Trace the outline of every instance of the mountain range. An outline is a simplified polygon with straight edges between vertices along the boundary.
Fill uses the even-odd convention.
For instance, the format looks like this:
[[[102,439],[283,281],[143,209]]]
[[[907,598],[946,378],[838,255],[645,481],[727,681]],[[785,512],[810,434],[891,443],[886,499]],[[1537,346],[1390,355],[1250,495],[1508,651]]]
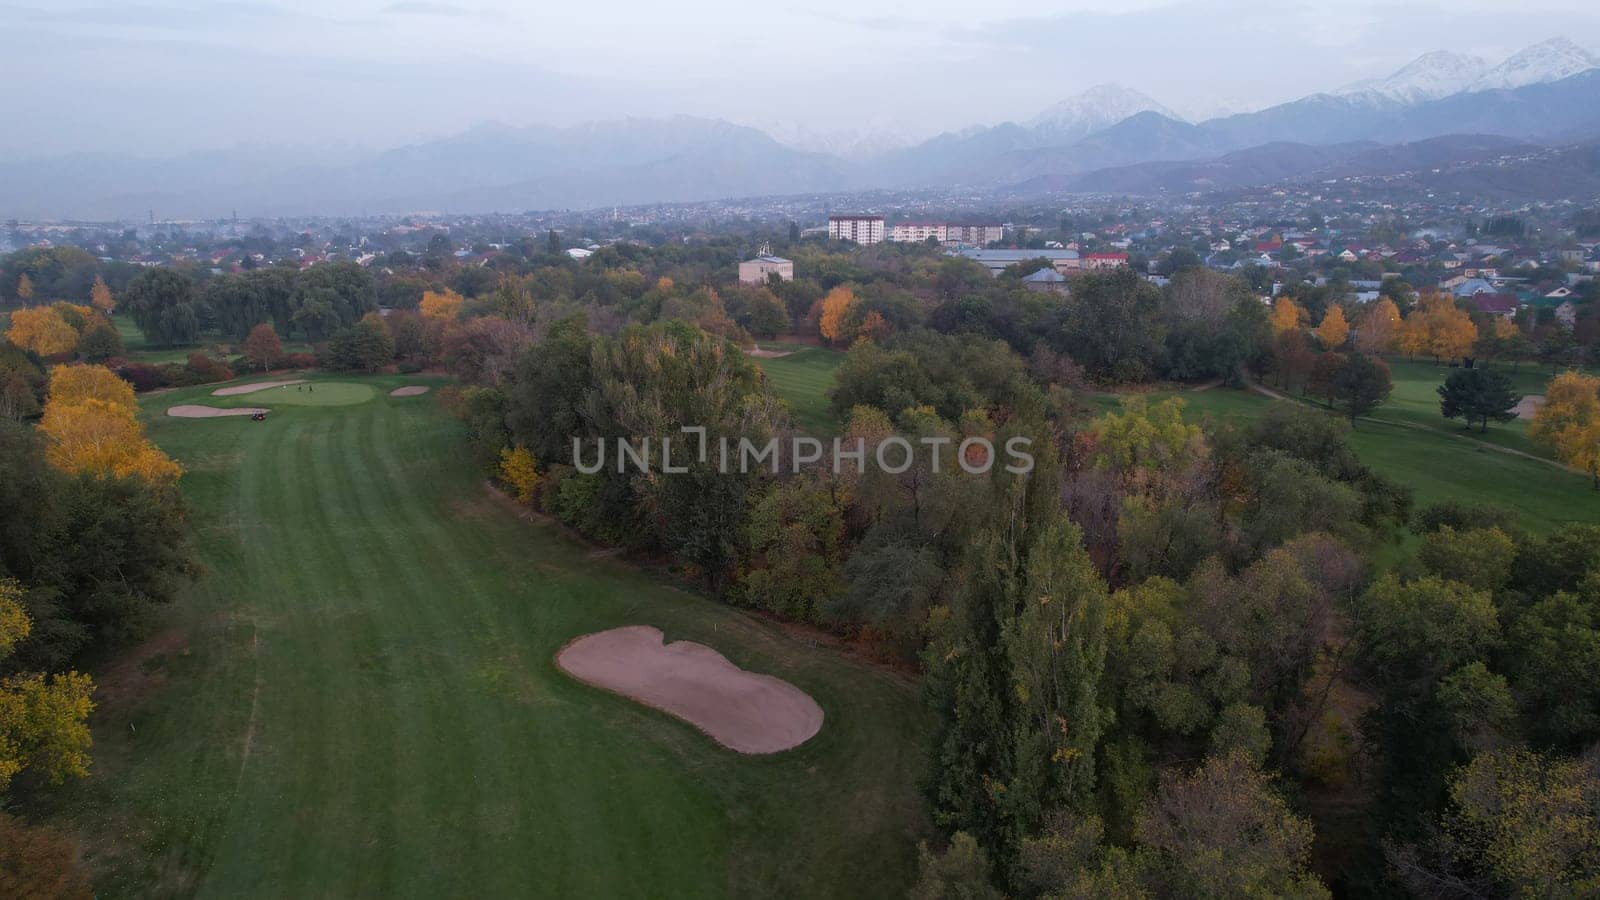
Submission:
[[[822,134],[789,127],[774,134],[725,121],[684,116],[596,122],[570,127],[483,125],[447,138],[338,159],[310,158],[294,152],[244,148],[148,159],[105,153],[0,162],[0,216],[11,218],[133,219],[153,210],[165,217],[378,213],[423,210],[474,212],[572,208],[882,188],[965,187],[1022,194],[1061,190],[1141,193],[1241,187],[1334,172],[1357,173],[1431,162],[1434,169],[1524,150],[1528,144],[1580,144],[1600,137],[1600,58],[1560,37],[1525,49],[1495,66],[1477,57],[1444,51],[1428,52],[1390,75],[1246,113],[1189,123],[1150,96],[1112,84],[1096,85],[1021,122],[974,127],[910,144],[865,132]],[[1588,156],[1546,158],[1537,170],[1574,189],[1587,181],[1556,178],[1552,165],[1587,165]],[[1484,168],[1471,181],[1489,191],[1493,173]]]

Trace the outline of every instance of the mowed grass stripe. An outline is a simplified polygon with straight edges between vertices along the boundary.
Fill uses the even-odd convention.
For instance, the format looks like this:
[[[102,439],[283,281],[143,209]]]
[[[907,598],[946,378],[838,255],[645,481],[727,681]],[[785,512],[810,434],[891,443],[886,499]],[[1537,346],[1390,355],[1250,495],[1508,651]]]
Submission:
[[[462,425],[444,416],[433,397],[395,402],[384,395],[402,379],[372,378],[374,401],[347,407],[284,409],[265,422],[172,420],[159,414],[170,404],[203,401],[209,389],[185,389],[159,398],[146,413],[152,437],[190,469],[182,485],[194,506],[206,575],[170,613],[188,645],[151,663],[164,679],[138,705],[97,712],[95,775],[61,791],[60,816],[87,837],[102,896],[848,896],[903,893],[926,824],[913,775],[922,762],[925,724],[909,684],[832,653],[799,643],[770,624],[658,582],[659,577],[604,558],[488,494],[467,452]],[[700,639],[747,667],[788,678],[817,696],[831,718],[813,743],[773,758],[741,758],[676,719],[571,680],[553,667],[555,649],[572,636],[628,623],[659,624],[672,639]]]

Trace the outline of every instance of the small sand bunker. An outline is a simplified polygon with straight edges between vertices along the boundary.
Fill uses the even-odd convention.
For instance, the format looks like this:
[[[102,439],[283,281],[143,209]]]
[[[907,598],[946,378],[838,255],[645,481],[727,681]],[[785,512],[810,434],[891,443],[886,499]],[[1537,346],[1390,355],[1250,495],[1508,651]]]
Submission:
[[[305,383],[303,379],[261,382],[215,389],[212,393],[213,396],[231,396],[247,394],[276,387]]]
[[[203,405],[179,405],[168,408],[167,412],[169,416],[185,418],[206,418],[232,416],[247,416],[257,413],[268,413],[268,409],[251,407],[233,408],[219,408]]]
[[[744,350],[745,354],[754,358],[767,359],[776,359],[785,357],[792,355],[793,351],[786,351],[772,350],[761,348]]]
[[[1544,404],[1546,400],[1544,395],[1535,394],[1524,396],[1518,404],[1512,409],[1519,419],[1532,419],[1538,411]]]
[[[392,397],[405,397],[422,395],[428,392],[430,387],[421,385],[413,385],[400,387],[393,390],[388,394]]]
[[[685,641],[664,643],[662,631],[650,626],[626,626],[576,638],[559,651],[555,661],[560,668],[580,681],[624,696],[687,721],[724,746],[745,754],[776,753],[802,744],[820,730],[825,714],[809,695],[782,679],[741,669],[718,652],[701,644]]]

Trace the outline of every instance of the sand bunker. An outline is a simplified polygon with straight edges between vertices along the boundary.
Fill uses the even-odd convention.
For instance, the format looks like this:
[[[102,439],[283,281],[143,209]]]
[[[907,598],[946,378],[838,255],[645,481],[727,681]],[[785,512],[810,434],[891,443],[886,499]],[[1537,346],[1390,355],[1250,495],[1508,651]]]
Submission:
[[[168,416],[187,418],[206,418],[230,416],[247,416],[257,413],[268,413],[267,409],[250,407],[238,408],[219,408],[202,405],[178,405],[167,409]]]
[[[1524,396],[1512,410],[1519,419],[1532,419],[1540,408],[1544,405],[1546,399],[1544,395],[1535,394]]]
[[[431,389],[427,386],[414,385],[400,387],[391,391],[389,395],[393,397],[405,397],[421,395],[426,393]]]
[[[212,392],[212,396],[232,396],[246,394],[277,387],[304,383],[304,379],[287,380],[253,383],[216,389]]]
[[[819,731],[825,714],[811,697],[790,683],[773,676],[745,671],[714,650],[698,643],[680,641],[664,644],[662,631],[650,626],[626,626],[576,638],[557,653],[556,664],[579,681],[614,692],[687,721],[724,746],[746,754],[774,753],[800,745]]]
[[[754,358],[767,359],[777,359],[786,357],[793,354],[794,351],[786,351],[772,350],[761,348],[744,350],[745,354]]]

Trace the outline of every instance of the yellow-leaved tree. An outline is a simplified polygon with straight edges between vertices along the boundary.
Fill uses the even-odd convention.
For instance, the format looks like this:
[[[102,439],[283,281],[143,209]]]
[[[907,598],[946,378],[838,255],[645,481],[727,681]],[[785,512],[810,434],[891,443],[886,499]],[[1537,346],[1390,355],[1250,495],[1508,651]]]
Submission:
[[[1342,307],[1336,304],[1329,307],[1316,331],[1317,337],[1326,350],[1336,350],[1342,347],[1349,334],[1350,330]]]
[[[419,311],[424,317],[432,319],[453,319],[457,318],[464,303],[464,298],[459,294],[447,288],[441,292],[425,291],[419,303]]]
[[[131,388],[103,366],[54,366],[43,416],[38,429],[50,439],[46,458],[52,466],[67,472],[142,478],[151,481],[169,481],[181,475],[181,467],[148,441],[139,422]]]
[[[845,286],[838,286],[831,290],[821,301],[821,312],[819,318],[819,330],[823,338],[833,343],[847,343],[849,337],[847,333],[848,317],[856,301],[853,291]]]
[[[11,314],[11,322],[5,336],[16,345],[44,357],[50,357],[71,352],[77,345],[79,334],[56,309],[45,306],[18,309]]]
[[[1369,355],[1380,355],[1388,353],[1394,349],[1398,337],[1401,321],[1397,306],[1391,298],[1384,296],[1369,306],[1361,318],[1356,337],[1357,348]]]
[[[1292,299],[1286,296],[1276,298],[1272,304],[1271,324],[1274,334],[1301,328],[1305,317],[1304,310]]]
[[[137,405],[132,385],[103,366],[91,365],[62,365],[52,367],[46,402],[61,405],[73,405],[89,399],[97,399],[122,406],[131,411],[136,411]]]
[[[540,480],[535,457],[527,448],[520,446],[513,448],[501,448],[500,477],[515,490],[518,501],[525,504],[531,503]]]
[[[1427,354],[1438,360],[1456,360],[1471,355],[1478,336],[1477,329],[1467,312],[1457,307],[1452,296],[1435,292],[1421,294],[1417,305],[1405,319],[1400,338],[1401,350],[1409,355]]]
[[[114,308],[115,304],[113,296],[103,277],[97,275],[91,289],[91,306],[104,315],[109,315]]]
[[[29,276],[25,272],[19,276],[15,294],[22,305],[26,306],[30,304],[34,296],[34,286]]]
[[[57,784],[68,776],[86,776],[91,738],[86,722],[92,707],[93,682],[89,676],[75,672],[55,675],[17,674],[0,679],[0,791],[5,789],[14,775],[26,768],[36,768]],[[32,626],[23,608],[21,588],[12,580],[0,578],[0,661],[11,655],[16,644],[28,636]]]
[[[1553,378],[1546,389],[1546,401],[1536,414],[1528,430],[1532,439],[1550,449],[1566,464],[1591,474],[1595,488],[1600,490],[1600,377],[1589,376],[1575,371],[1569,371]]]

